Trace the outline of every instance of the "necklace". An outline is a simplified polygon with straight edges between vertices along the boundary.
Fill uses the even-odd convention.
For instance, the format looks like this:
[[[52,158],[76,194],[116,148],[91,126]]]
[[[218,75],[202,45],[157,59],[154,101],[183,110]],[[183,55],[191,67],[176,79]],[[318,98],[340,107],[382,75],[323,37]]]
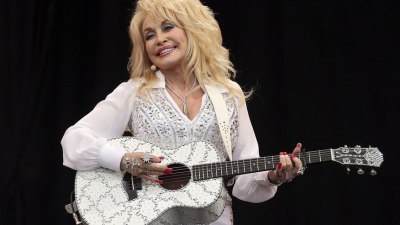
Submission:
[[[185,116],[188,117],[187,111],[186,100],[185,102],[186,97],[190,94],[194,87],[196,83],[196,76],[192,87],[189,92],[188,92],[184,98],[180,97],[165,81],[166,86],[177,96],[182,100],[184,112]]]

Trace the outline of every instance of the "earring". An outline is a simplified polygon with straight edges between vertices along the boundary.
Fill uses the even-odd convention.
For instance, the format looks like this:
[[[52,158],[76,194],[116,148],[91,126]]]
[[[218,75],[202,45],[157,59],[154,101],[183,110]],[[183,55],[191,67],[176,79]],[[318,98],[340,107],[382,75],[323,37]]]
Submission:
[[[156,67],[157,66],[153,65],[152,64],[151,69],[154,73],[156,71]]]

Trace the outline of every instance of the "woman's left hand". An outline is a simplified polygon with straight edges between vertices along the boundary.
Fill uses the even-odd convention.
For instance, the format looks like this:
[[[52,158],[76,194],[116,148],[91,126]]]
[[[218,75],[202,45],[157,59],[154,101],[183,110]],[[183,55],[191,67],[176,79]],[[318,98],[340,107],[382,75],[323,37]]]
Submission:
[[[277,167],[274,171],[269,171],[268,176],[268,178],[270,182],[275,184],[279,184],[283,182],[288,182],[292,180],[292,179],[300,174],[297,173],[298,170],[303,168],[301,160],[294,155],[293,153],[300,153],[301,151],[302,144],[298,143],[292,154],[291,153],[289,157],[286,152],[281,152],[280,155],[280,162]],[[293,167],[292,160],[291,162],[290,156],[295,164],[295,167]]]

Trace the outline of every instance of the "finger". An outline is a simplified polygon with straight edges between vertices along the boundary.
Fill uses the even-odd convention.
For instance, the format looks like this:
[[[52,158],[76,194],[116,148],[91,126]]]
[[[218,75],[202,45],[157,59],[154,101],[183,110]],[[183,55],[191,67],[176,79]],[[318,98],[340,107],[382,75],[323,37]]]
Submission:
[[[155,163],[161,163],[161,160],[164,158],[166,158],[162,156],[158,157],[154,155],[151,155],[151,157],[153,157],[150,161],[150,162]]]
[[[275,171],[274,172],[276,177],[280,179],[282,179],[282,173],[281,166],[282,168],[282,163],[279,163]]]
[[[300,153],[301,151],[302,144],[300,143],[299,142],[296,146],[296,147],[293,152],[294,153]]]
[[[285,157],[284,152],[281,152],[280,155],[280,163],[282,163],[281,171],[282,170],[286,170],[287,165]]]
[[[140,173],[142,174],[151,175],[163,175],[166,173],[159,171],[154,171],[148,170],[144,170]]]
[[[145,174],[138,174],[137,177],[139,177],[143,179],[155,182],[162,184],[164,182],[155,177],[149,176]]]
[[[291,154],[289,155],[293,158],[292,159],[295,163],[295,167],[297,170],[303,167],[302,164],[301,160],[293,154]]]
[[[158,171],[162,171],[162,172],[166,171],[167,167],[167,166],[157,164],[153,163],[144,163],[143,166],[143,168],[147,170]]]
[[[289,157],[285,151],[284,153],[284,157],[286,164],[286,169],[287,171],[291,171],[293,168],[292,162],[291,161]]]
[[[139,166],[137,166],[133,169],[130,168],[125,171],[127,172],[133,175],[133,176],[137,176],[139,174],[143,171]]]

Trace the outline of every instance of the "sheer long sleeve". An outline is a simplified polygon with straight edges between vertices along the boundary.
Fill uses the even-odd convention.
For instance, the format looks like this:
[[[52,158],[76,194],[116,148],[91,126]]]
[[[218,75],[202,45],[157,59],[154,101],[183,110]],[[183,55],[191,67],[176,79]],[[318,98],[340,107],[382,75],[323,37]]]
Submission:
[[[242,200],[255,203],[262,202],[266,201],[274,196],[277,190],[277,185],[272,184],[268,180],[268,171],[260,172],[241,175],[237,176],[235,184],[233,188],[232,195]],[[238,109],[238,119],[239,123],[238,130],[238,139],[233,152],[233,160],[246,159],[251,158],[255,158],[259,157],[259,150],[257,141],[249,117],[246,105],[245,105]]]
[[[63,137],[61,143],[63,150],[63,165],[76,170],[91,170],[103,167],[119,171],[121,158],[126,152],[111,146],[107,144],[107,139],[115,137],[122,136],[130,118],[131,110],[132,97],[137,84],[134,83],[130,80],[119,85],[112,93],[108,95],[106,99],[98,103],[93,110],[74,125],[68,128]]]

